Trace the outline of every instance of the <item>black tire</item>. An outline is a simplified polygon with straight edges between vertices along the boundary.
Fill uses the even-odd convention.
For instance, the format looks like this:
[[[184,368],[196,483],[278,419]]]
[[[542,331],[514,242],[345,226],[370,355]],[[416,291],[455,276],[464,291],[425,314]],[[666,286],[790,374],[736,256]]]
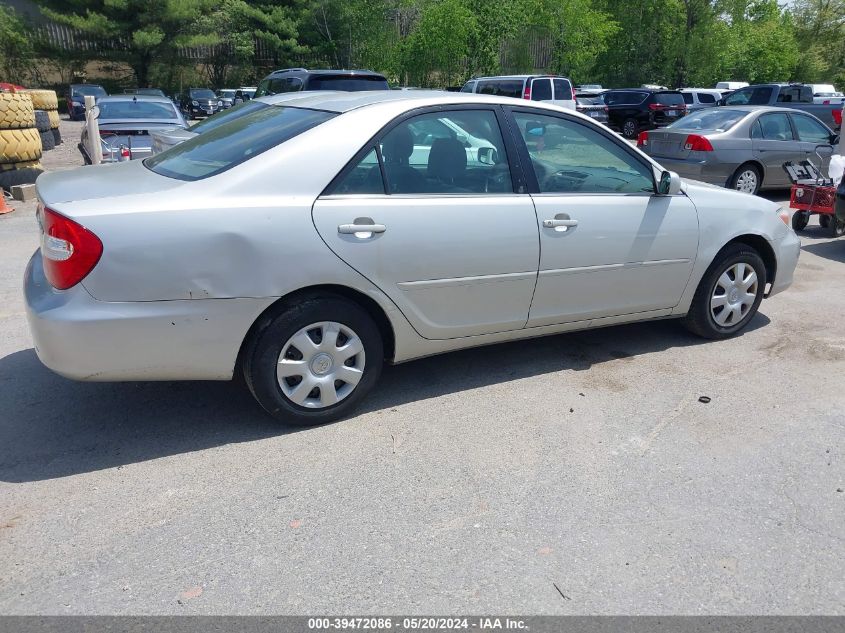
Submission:
[[[54,140],[54,144],[57,146],[62,144],[63,140],[59,129],[56,128],[51,130]]]
[[[806,211],[795,211],[792,216],[791,222],[793,230],[797,231],[801,231],[805,229],[808,224],[810,217],[810,213]]]
[[[52,131],[48,129],[48,131],[40,133],[41,143],[42,147],[42,151],[52,151],[55,147],[55,140]]]
[[[689,311],[682,321],[685,327],[693,333],[704,338],[718,340],[731,337],[744,328],[756,314],[763,297],[767,281],[765,264],[757,251],[746,244],[736,243],[727,246],[721,250],[703,277],[696,291]],[[757,276],[756,298],[750,308],[740,320],[728,326],[722,326],[715,321],[711,308],[711,300],[720,277],[737,263],[745,263],[753,268]]]
[[[273,313],[263,318],[244,349],[242,364],[243,377],[253,396],[268,413],[281,422],[299,426],[319,425],[334,421],[347,415],[356,407],[378,381],[384,360],[383,343],[379,329],[367,312],[358,305],[344,298],[332,295],[306,297],[292,304],[282,305]],[[285,395],[276,374],[280,356],[288,341],[301,330],[309,325],[328,321],[335,322],[352,330],[361,339],[365,361],[360,380],[350,393],[335,404],[324,408],[307,408],[296,403]],[[296,381],[287,388],[295,388]]]
[[[34,183],[38,176],[43,173],[41,169],[33,168],[27,168],[4,171],[0,171],[0,188],[9,191],[13,185],[30,184]]]
[[[35,126],[40,133],[46,132],[51,129],[51,124],[48,112],[43,110],[37,110],[34,112],[35,118]]]
[[[639,134],[640,128],[638,122],[632,118],[628,118],[623,122],[622,129],[622,133],[625,138],[632,139],[637,139]]]
[[[745,191],[753,195],[758,194],[763,183],[763,176],[760,169],[752,163],[745,163],[736,170],[729,181],[728,188],[734,189],[739,191],[743,191],[739,186],[740,177],[747,172],[753,172],[756,177],[756,184],[753,191]]]
[[[831,216],[831,220],[828,229],[831,237],[842,237],[845,233],[845,223],[834,216]]]
[[[833,216],[825,214],[819,214],[819,223],[822,228],[826,229],[830,228],[830,223]]]

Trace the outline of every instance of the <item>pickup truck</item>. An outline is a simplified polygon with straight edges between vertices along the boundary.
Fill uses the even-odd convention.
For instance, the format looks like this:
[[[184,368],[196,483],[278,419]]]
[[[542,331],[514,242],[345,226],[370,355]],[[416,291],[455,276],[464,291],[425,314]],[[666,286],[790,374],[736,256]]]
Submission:
[[[834,111],[841,111],[841,104],[815,104],[813,87],[805,84],[760,84],[745,87],[737,90],[719,101],[719,105],[731,106],[754,105],[764,105],[789,108],[807,112],[817,117],[832,129],[836,129],[839,125],[834,116]]]

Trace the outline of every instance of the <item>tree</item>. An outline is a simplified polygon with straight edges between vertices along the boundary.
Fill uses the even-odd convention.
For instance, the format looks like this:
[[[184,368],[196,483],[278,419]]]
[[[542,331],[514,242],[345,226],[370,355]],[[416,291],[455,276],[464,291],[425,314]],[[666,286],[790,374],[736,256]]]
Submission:
[[[15,11],[10,8],[0,6],[0,82],[6,82],[18,84],[25,84],[32,74],[33,48],[26,26]]]
[[[174,56],[178,48],[217,44],[220,40],[217,34],[199,29],[199,17],[211,13],[220,0],[36,0],[45,15],[56,22],[78,29],[83,36],[100,45],[91,57],[126,62],[132,69],[138,86],[149,86],[150,68],[155,61]]]

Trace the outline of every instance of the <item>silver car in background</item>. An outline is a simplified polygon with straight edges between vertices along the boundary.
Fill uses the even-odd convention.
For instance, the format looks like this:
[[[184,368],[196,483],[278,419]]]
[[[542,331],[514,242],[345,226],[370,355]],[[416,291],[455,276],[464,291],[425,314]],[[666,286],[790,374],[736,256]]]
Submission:
[[[151,134],[159,130],[186,130],[187,123],[176,105],[169,98],[136,94],[102,97],[97,101],[98,114],[97,119],[104,164],[145,158],[151,155],[152,138]],[[86,164],[92,163],[89,153],[88,131],[87,126],[83,128],[78,147]]]
[[[823,123],[812,115],[791,109],[761,106],[728,106],[697,111],[662,129],[640,133],[637,143],[638,147],[666,167],[684,177],[755,194],[762,189],[787,188],[792,184],[784,167],[785,162],[798,162],[810,159],[825,170],[829,159],[818,161],[815,152],[816,146],[836,143],[836,135]]]
[[[310,92],[296,100],[262,107],[146,160],[43,174],[37,183],[42,244],[26,268],[24,286],[27,314],[39,359],[58,374],[81,380],[229,380],[239,373],[261,406],[277,419],[294,424],[319,424],[347,415],[377,382],[384,362],[397,363],[462,348],[642,320],[678,318],[695,334],[717,340],[735,335],[749,324],[762,300],[789,287],[801,248],[785,211],[767,200],[683,181],[589,117],[551,105],[475,94],[380,91],[351,93]]]

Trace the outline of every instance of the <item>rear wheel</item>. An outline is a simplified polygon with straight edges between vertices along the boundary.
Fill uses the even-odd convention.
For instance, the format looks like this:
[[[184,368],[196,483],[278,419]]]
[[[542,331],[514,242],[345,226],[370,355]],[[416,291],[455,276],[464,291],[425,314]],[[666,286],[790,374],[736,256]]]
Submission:
[[[832,237],[840,237],[845,235],[845,221],[840,220],[834,216],[831,216],[831,218],[828,229]]]
[[[632,118],[629,118],[624,121],[622,129],[623,134],[625,138],[632,139],[637,139],[639,131],[639,126],[636,120]]]
[[[763,179],[759,168],[752,164],[746,163],[738,168],[732,177],[730,183],[730,188],[753,195],[755,195],[759,192]]]
[[[800,231],[804,229],[808,224],[810,217],[810,213],[806,211],[794,211],[791,221],[792,227],[795,231]]]
[[[340,297],[328,296],[308,298],[286,307],[270,319],[253,337],[244,353],[243,368],[244,379],[254,396],[265,410],[280,421],[303,426],[322,424],[336,420],[350,413],[378,381],[383,363],[383,344],[379,330],[368,313],[356,304]]]
[[[734,335],[746,326],[756,313],[762,300],[767,281],[765,265],[758,253],[750,246],[740,243],[727,246],[719,253],[698,286],[689,312],[682,322],[694,334],[711,339],[723,339]]]
[[[832,216],[825,214],[819,214],[819,222],[820,226],[824,229],[829,229]]]

